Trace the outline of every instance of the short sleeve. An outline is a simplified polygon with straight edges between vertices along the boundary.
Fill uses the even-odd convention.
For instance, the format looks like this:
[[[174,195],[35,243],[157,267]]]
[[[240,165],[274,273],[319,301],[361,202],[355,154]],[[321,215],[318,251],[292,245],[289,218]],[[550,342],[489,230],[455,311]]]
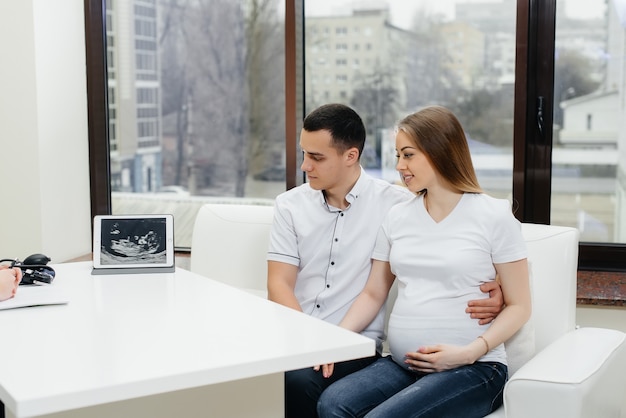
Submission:
[[[298,251],[297,239],[291,214],[277,199],[274,208],[274,214],[273,223],[271,228],[270,239],[267,257],[267,261],[276,261],[298,266],[300,262]]]
[[[521,223],[516,219],[511,210],[509,202],[505,200],[498,201],[494,217],[497,221],[493,230],[492,241],[492,261],[497,264],[511,262],[527,258],[527,252],[526,245],[521,230]]]
[[[388,230],[389,226],[387,221],[385,220],[379,229],[376,240],[374,249],[371,258],[381,261],[389,262],[389,256],[391,248],[391,242],[389,238]]]

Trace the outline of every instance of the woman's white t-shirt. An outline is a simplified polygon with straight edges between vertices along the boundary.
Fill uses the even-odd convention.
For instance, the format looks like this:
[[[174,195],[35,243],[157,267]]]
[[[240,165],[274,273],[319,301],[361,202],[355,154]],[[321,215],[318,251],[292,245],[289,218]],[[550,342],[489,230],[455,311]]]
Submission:
[[[526,258],[528,253],[522,236],[520,222],[513,216],[509,201],[502,199],[496,199],[484,194],[465,193],[448,217],[437,223],[431,218],[424,205],[423,196],[419,196],[407,202],[398,204],[390,210],[379,232],[373,258],[379,260],[388,261],[398,283],[398,296],[391,314],[388,331],[390,350],[394,360],[404,367],[405,354],[424,345],[441,344],[466,345],[483,333],[490,325],[479,325],[478,320],[470,318],[465,309],[469,300],[489,297],[478,288],[483,283],[495,280],[496,274],[494,264],[511,262]],[[478,361],[495,361],[506,364],[504,346],[500,344]]]

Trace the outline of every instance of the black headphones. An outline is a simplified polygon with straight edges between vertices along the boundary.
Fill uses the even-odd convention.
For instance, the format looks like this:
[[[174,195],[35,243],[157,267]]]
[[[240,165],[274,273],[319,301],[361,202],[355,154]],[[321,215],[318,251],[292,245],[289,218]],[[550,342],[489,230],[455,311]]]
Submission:
[[[22,279],[19,285],[32,285],[51,284],[55,276],[55,270],[46,264],[52,260],[50,258],[42,254],[34,254],[27,257],[22,261],[15,259],[1,259],[0,263],[9,262],[11,268],[17,267],[21,269],[22,273]]]

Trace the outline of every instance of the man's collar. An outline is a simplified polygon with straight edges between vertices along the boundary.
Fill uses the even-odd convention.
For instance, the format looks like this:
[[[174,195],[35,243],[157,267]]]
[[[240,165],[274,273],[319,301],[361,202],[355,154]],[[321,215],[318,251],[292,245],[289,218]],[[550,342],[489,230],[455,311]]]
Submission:
[[[357,200],[359,196],[365,189],[367,187],[367,183],[371,176],[365,172],[365,170],[360,165],[360,174],[356,182],[352,188],[345,197],[346,201],[351,205]],[[325,194],[325,190],[320,190],[319,193],[320,203],[325,206],[328,206],[326,201]]]
[[[360,173],[359,177],[357,181],[349,192],[346,196],[346,200],[350,203],[353,203],[365,189],[367,187],[367,183],[370,177],[370,175],[366,173],[364,169],[360,165]]]

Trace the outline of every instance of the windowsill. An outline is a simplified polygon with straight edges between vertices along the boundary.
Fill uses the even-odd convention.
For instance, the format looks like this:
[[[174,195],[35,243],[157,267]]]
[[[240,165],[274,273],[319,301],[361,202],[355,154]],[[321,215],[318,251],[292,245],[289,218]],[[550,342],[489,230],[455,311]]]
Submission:
[[[579,271],[577,282],[577,305],[588,305],[621,307],[626,306],[626,272]],[[189,252],[183,251],[176,251],[176,265],[188,269],[189,258],[190,256]],[[91,259],[91,254],[89,254],[70,261],[85,261]]]
[[[579,271],[577,285],[577,305],[625,306],[626,306],[626,272],[583,271]]]

